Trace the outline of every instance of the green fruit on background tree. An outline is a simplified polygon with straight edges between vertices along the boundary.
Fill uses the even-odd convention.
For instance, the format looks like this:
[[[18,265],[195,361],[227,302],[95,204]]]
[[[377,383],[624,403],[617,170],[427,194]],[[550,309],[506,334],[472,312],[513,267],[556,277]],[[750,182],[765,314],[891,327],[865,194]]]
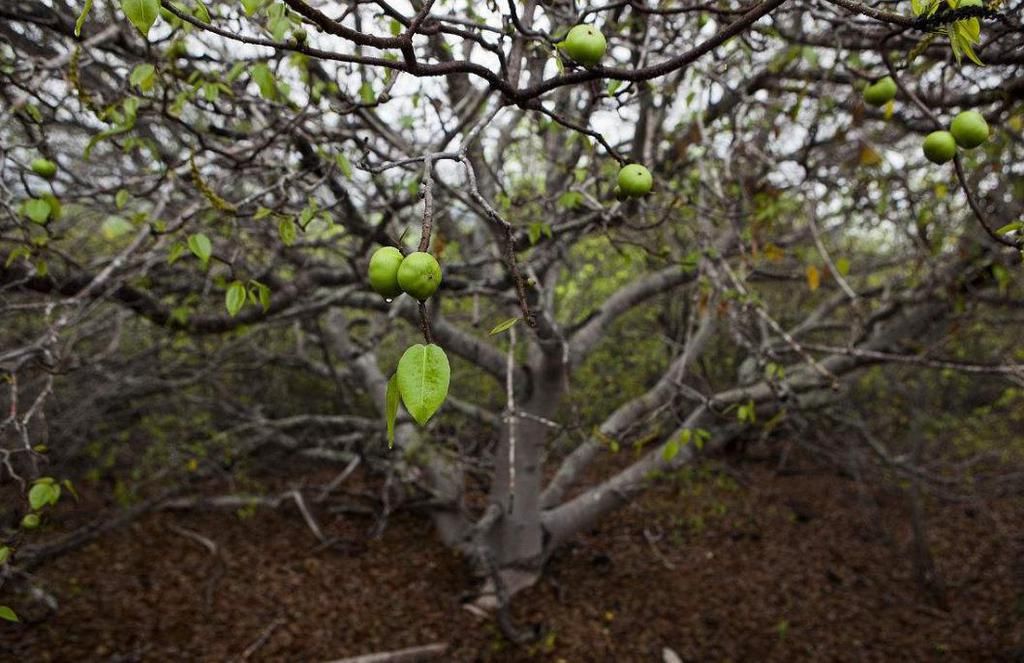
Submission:
[[[54,162],[44,158],[37,158],[31,162],[30,167],[35,174],[48,179],[52,179],[56,174],[57,170],[57,166]]]
[[[21,528],[28,530],[36,529],[40,523],[40,519],[38,515],[34,513],[30,513],[25,515],[21,521]]]
[[[580,24],[570,30],[562,46],[566,53],[575,61],[586,66],[592,66],[597,64],[605,54],[607,43],[603,34],[593,26]]]
[[[431,254],[424,252],[414,252],[404,259],[398,269],[397,279],[402,291],[423,302],[435,293],[441,281],[441,270],[438,262]]]
[[[984,143],[989,138],[989,126],[981,113],[972,110],[962,112],[955,116],[950,125],[950,131],[958,146],[967,149],[972,149]]]
[[[956,142],[953,135],[948,131],[936,131],[929,134],[925,139],[923,143],[923,151],[926,157],[935,164],[942,164],[951,161],[954,157],[956,153]]]
[[[634,197],[644,196],[651,191],[653,184],[653,179],[649,170],[644,166],[637,164],[629,164],[620,169],[617,180],[619,190],[626,195]]]
[[[886,76],[865,88],[863,96],[866,103],[873,106],[882,106],[894,99],[897,93],[897,86],[894,80],[891,76]]]
[[[402,289],[399,285],[398,276],[399,268],[403,261],[401,250],[390,246],[380,248],[372,255],[369,265],[369,279],[371,287],[379,294],[388,299],[392,299],[402,293]]]

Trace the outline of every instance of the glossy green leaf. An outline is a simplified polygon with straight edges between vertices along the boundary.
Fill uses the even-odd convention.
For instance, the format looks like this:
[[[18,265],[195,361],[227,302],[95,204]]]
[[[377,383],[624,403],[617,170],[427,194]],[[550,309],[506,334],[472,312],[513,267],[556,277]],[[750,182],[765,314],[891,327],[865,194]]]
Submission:
[[[201,233],[197,233],[188,237],[188,247],[196,257],[200,259],[204,264],[208,262],[212,253],[212,243],[206,235]]]
[[[61,492],[60,486],[55,483],[47,482],[37,482],[30,490],[28,496],[30,505],[33,510],[38,510],[48,505],[55,505],[59,499]]]
[[[1024,221],[1015,221],[1003,226],[993,232],[997,234],[1005,234],[1019,230],[1024,229]]]
[[[517,317],[506,320],[498,324],[490,330],[489,335],[496,335],[508,330],[516,324],[521,319]]]
[[[285,246],[292,246],[296,239],[297,231],[294,221],[289,217],[285,217],[280,220],[278,227],[280,239]]]
[[[274,75],[267,64],[261,62],[252,66],[250,70],[250,75],[252,79],[257,85],[260,91],[261,96],[268,100],[274,100],[277,95],[277,87]]]
[[[143,36],[148,38],[148,32],[158,17],[160,6],[159,0],[121,0],[121,7],[129,21],[136,27]]]
[[[265,313],[269,310],[270,306],[271,291],[269,287],[258,281],[254,280],[250,280],[250,288],[249,292],[250,300],[261,307]]]
[[[416,344],[407,349],[399,361],[396,377],[402,401],[410,415],[421,425],[425,424],[442,405],[447,395],[450,379],[450,366],[447,356],[439,346],[432,344],[428,345]]]
[[[47,201],[40,199],[31,199],[22,204],[22,210],[29,219],[35,223],[39,224],[43,224],[49,219],[51,212],[51,206]]]
[[[15,612],[9,607],[5,605],[0,605],[0,619],[2,619],[13,622],[20,622]]]
[[[352,167],[347,157],[341,153],[336,154],[336,162],[342,175],[350,179],[352,175]]]
[[[225,298],[225,304],[228,312],[233,318],[241,310],[245,303],[246,299],[246,290],[244,285],[241,281],[235,280],[228,288]]]
[[[129,78],[130,84],[139,88],[140,90],[145,91],[152,89],[155,79],[155,67],[151,64],[147,63],[143,63],[136,66],[132,71]]]

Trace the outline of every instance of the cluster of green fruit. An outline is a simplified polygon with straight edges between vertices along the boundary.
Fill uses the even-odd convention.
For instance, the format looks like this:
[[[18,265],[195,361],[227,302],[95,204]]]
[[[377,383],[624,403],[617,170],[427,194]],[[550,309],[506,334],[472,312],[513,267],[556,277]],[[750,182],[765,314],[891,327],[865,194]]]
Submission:
[[[973,149],[983,144],[989,138],[989,126],[981,113],[972,110],[962,112],[955,116],[950,125],[949,130],[941,130],[930,133],[923,142],[923,152],[928,159],[934,163],[941,164],[951,161],[955,156],[957,147],[965,149]]]
[[[438,262],[430,253],[419,251],[403,256],[399,249],[390,246],[380,248],[372,255],[369,265],[369,279],[371,287],[389,302],[403,292],[408,294],[420,301],[424,301],[434,294],[441,283],[441,270]]]
[[[935,164],[945,164],[955,157],[957,147],[965,149],[973,149],[984,143],[989,138],[989,127],[983,116],[976,111],[965,111],[958,114],[952,121],[949,129],[932,132],[926,137],[922,145],[925,156]],[[866,87],[863,94],[864,102],[873,106],[884,106],[895,98],[897,91],[897,84],[891,76],[887,76]],[[960,6],[970,6],[962,2]]]

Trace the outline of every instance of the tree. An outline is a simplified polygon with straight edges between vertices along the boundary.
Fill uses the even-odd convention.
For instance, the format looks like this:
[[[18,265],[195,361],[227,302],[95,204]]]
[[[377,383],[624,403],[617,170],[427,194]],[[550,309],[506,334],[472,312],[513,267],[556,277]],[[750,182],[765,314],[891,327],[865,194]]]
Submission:
[[[1011,338],[996,334],[968,357],[954,352],[957,336],[1003,310],[1019,319],[1021,228],[1022,25],[1011,7],[913,2],[912,13],[897,13],[849,0],[824,0],[807,7],[775,0],[747,4],[659,3],[313,3],[302,0],[68,2],[25,1],[0,8],[3,97],[2,255],[6,329],[0,360],[10,385],[2,462],[11,478],[38,477],[42,412],[70,443],[62,457],[78,460],[97,431],[124,431],[133,411],[150,426],[162,400],[203,413],[182,432],[211,442],[198,472],[272,442],[298,449],[338,438],[383,452],[388,383],[399,353],[420,334],[453,358],[452,391],[440,418],[423,427],[399,415],[388,462],[430,496],[439,535],[487,571],[499,603],[532,582],[556,549],[641,492],[649,482],[754,431],[768,432],[838,399],[864,368],[880,364],[1024,380]],[[368,256],[380,245],[415,248],[438,256],[445,274],[439,294],[420,305],[405,296],[388,303],[365,285]],[[961,109],[979,109],[996,132],[982,148],[961,153],[944,169],[925,160],[920,141]],[[632,343],[656,359],[657,370],[584,417],[569,406],[582,379],[603,373],[622,381]],[[284,412],[271,372],[290,366],[340,386],[333,412]],[[577,23],[599,27],[610,47],[599,64],[581,67],[559,50],[560,39]],[[652,195],[616,201],[615,174],[627,163],[645,164],[655,176]],[[865,107],[859,90],[888,74],[899,93],[882,108]],[[91,530],[19,553],[30,564],[95,533]],[[445,432],[445,418],[475,422],[494,444]],[[179,470],[139,506],[151,509],[182,489]],[[606,476],[590,477],[596,459],[627,447]],[[30,172],[37,157],[58,165],[52,180]],[[53,406],[62,386],[81,399],[77,408]],[[466,485],[483,470],[486,486]],[[256,394],[247,379],[268,383]]]

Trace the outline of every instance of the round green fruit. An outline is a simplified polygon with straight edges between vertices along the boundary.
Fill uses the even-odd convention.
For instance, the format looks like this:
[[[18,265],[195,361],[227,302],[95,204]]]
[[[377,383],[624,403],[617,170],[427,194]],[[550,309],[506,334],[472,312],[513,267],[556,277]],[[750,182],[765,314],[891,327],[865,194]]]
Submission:
[[[618,186],[621,192],[628,196],[636,197],[643,196],[651,191],[653,183],[653,179],[649,170],[643,166],[638,164],[629,164],[620,169],[617,180]]]
[[[402,290],[418,300],[424,301],[435,293],[441,281],[441,269],[436,259],[427,252],[413,252],[405,258],[398,269],[397,280]]]
[[[592,66],[597,64],[605,54],[607,44],[604,35],[597,29],[592,26],[580,24],[574,27],[569,31],[563,44],[563,49],[573,60],[585,66]]]
[[[21,528],[28,530],[36,529],[40,523],[40,519],[38,515],[34,513],[30,513],[25,515],[21,521]]]
[[[376,250],[369,261],[369,279],[371,287],[379,294],[388,299],[392,299],[402,293],[402,289],[399,285],[398,276],[399,268],[403,261],[402,252],[397,248],[388,246]]]
[[[925,139],[923,143],[923,150],[926,157],[935,164],[942,164],[950,161],[954,158],[956,151],[956,142],[953,135],[947,131],[936,131],[929,134]]]
[[[883,106],[895,98],[897,91],[897,86],[894,80],[890,75],[885,77],[870,85],[864,91],[864,97],[865,103],[874,106]]]
[[[983,116],[979,112],[971,110],[959,113],[951,122],[950,130],[958,146],[967,149],[972,149],[983,144],[989,138],[989,127]]]
[[[52,179],[56,174],[57,170],[57,166],[54,162],[44,158],[37,158],[31,162],[30,167],[35,174],[48,179]]]

